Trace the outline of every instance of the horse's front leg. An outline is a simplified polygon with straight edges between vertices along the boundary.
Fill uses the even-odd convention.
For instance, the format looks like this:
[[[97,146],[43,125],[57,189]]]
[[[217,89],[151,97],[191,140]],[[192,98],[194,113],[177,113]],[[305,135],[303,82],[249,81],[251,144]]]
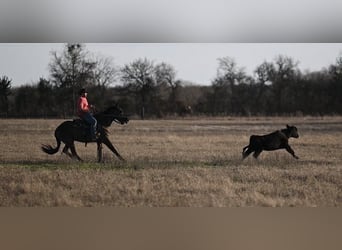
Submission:
[[[119,159],[123,161],[125,161],[125,160],[118,152],[112,144],[107,137],[104,137],[102,141]]]
[[[99,163],[102,162],[102,143],[98,141],[97,144],[97,151],[98,161]]]

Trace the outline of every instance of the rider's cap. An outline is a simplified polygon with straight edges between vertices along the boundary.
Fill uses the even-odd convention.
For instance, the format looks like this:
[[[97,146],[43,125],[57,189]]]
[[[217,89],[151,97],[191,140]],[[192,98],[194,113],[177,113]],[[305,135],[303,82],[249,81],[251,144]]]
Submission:
[[[81,90],[80,88],[79,95],[82,95],[83,93],[87,93],[87,90],[84,88],[82,88]]]

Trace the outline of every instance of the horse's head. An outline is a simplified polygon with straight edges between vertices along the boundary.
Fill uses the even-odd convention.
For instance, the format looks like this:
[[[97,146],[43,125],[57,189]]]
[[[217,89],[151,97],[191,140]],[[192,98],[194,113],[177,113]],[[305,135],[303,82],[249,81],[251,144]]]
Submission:
[[[109,107],[103,112],[104,116],[111,118],[112,118],[112,121],[114,121],[120,124],[124,124],[128,123],[129,120],[128,117],[123,114],[123,110],[116,104],[114,105]]]
[[[299,138],[299,136],[297,128],[294,126],[292,126],[286,125],[286,129],[288,133],[289,137],[298,138]]]

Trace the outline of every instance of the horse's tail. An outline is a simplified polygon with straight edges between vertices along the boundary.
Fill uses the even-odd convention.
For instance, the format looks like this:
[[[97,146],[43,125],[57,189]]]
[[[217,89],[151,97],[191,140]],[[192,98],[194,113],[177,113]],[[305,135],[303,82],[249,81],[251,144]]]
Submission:
[[[58,152],[61,144],[61,142],[56,136],[57,146],[58,147],[54,148],[50,145],[42,145],[41,149],[43,149],[41,150],[48,154],[54,154]]]

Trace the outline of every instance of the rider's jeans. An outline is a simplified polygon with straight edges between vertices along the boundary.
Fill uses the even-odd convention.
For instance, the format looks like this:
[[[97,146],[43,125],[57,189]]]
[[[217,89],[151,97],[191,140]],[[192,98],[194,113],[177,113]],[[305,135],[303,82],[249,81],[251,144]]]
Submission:
[[[85,115],[84,113],[82,117],[89,125],[90,123],[91,129],[90,127],[92,138],[95,138],[96,136],[96,132],[97,120],[89,113],[85,113]]]

